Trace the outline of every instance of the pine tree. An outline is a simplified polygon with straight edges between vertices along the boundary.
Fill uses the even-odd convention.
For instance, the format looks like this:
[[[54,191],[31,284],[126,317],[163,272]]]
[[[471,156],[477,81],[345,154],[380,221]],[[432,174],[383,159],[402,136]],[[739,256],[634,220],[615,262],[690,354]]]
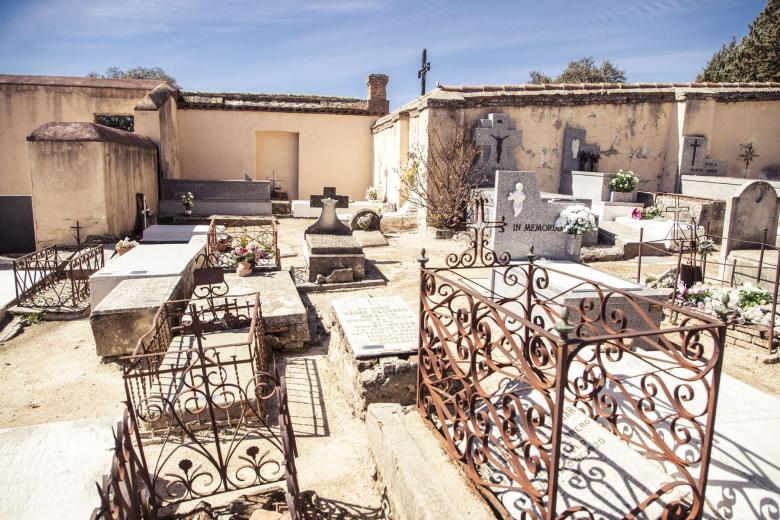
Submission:
[[[626,83],[626,74],[624,69],[620,69],[608,60],[603,61],[601,65],[597,66],[593,57],[585,57],[577,60],[570,61],[564,71],[554,79],[551,77],[539,71],[529,71],[530,82],[534,84],[549,83]]]
[[[713,82],[755,82],[780,81],[780,0],[768,0],[767,5],[749,27],[749,33],[738,42],[734,38],[715,53],[698,77],[696,81]]]

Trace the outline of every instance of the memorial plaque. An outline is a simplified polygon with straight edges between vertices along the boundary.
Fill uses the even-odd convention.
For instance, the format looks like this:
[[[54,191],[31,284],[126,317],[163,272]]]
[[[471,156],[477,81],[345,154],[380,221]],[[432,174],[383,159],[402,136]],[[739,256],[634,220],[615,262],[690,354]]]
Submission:
[[[491,249],[498,253],[508,252],[512,259],[525,259],[532,245],[537,256],[552,259],[571,259],[564,249],[567,235],[556,223],[562,210],[577,203],[570,201],[559,202],[542,199],[534,172],[510,171],[498,171],[496,176],[495,201],[495,216],[498,220],[503,216],[507,223],[504,231],[495,233],[491,240]]]
[[[354,297],[335,300],[332,304],[337,318],[351,347],[355,357],[374,357],[387,355],[416,353],[418,346],[418,317],[412,313],[408,306],[400,296],[390,297]]]

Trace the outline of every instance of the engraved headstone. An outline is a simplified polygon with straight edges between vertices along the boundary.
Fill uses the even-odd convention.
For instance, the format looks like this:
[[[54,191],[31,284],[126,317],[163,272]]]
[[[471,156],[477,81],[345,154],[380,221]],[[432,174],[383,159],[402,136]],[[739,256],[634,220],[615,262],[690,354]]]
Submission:
[[[723,241],[720,252],[720,260],[724,269],[730,263],[728,257],[730,251],[737,249],[761,249],[765,229],[768,245],[773,246],[777,234],[779,202],[777,193],[771,184],[763,181],[745,182],[742,187],[738,189],[734,196],[727,200],[724,220],[723,235],[729,239]]]
[[[512,149],[520,145],[522,141],[522,132],[516,129],[508,114],[502,114],[490,113],[488,119],[480,119],[474,131],[474,136],[476,144],[482,147],[482,160],[475,169],[475,176],[481,181],[479,186],[493,186],[495,182],[495,175],[497,170],[513,170],[517,168],[516,162]]]
[[[681,175],[725,176],[727,172],[727,161],[711,159],[707,157],[707,138],[702,136],[684,136],[680,166],[680,171]]]
[[[399,295],[389,297],[353,297],[334,300],[332,304],[335,314],[356,357],[374,357],[395,354],[407,354],[416,352],[418,345],[418,319]]]
[[[568,201],[563,202],[543,200],[539,191],[535,174],[531,172],[511,171],[496,171],[495,206],[494,214],[497,219],[505,217],[507,224],[503,232],[494,233],[491,239],[491,248],[498,253],[508,252],[513,259],[525,259],[532,245],[537,256],[552,259],[572,259],[565,251],[566,233],[556,223],[561,211],[573,203]]]

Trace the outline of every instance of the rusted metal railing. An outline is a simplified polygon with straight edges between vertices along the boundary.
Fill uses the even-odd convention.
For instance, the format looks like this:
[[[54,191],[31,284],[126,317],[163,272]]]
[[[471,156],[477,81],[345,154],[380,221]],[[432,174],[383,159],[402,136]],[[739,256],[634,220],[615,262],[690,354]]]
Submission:
[[[504,222],[495,222],[474,231],[472,246],[462,255],[450,255],[442,268],[428,267],[424,253],[420,261],[420,335],[417,404],[419,412],[440,439],[447,453],[458,462],[475,488],[481,492],[502,517],[553,519],[599,515],[592,502],[580,501],[571,492],[594,484],[613,461],[602,461],[602,467],[572,469],[572,446],[578,442],[569,419],[577,413],[604,429],[650,461],[659,462],[667,478],[638,494],[634,491],[614,498],[615,517],[637,517],[700,518],[703,512],[722,362],[725,325],[719,319],[588,280],[537,261],[532,251],[526,262],[510,262],[507,256],[489,250],[482,234],[486,227],[502,233]],[[563,277],[573,285],[563,293],[550,290],[552,277]],[[659,325],[657,311],[660,307],[666,316],[675,314],[677,322]],[[480,285],[486,268],[500,284]]]
[[[65,253],[56,246],[50,246],[14,260],[13,265],[17,304],[27,307],[43,309],[78,308],[85,305],[89,298],[89,277],[104,266],[105,260],[102,245],[95,245],[68,254],[67,258],[61,258]]]
[[[207,265],[231,270],[235,266],[232,256],[234,249],[241,243],[258,245],[260,250],[260,256],[255,259],[255,269],[281,270],[281,264],[280,251],[278,245],[278,225],[275,217],[213,217],[210,222],[208,231],[207,258]]]

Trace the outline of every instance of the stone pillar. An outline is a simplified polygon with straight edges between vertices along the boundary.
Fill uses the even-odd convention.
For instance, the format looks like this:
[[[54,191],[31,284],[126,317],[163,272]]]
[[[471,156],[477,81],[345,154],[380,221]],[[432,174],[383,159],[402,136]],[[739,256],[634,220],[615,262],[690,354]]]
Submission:
[[[389,102],[387,98],[387,84],[389,80],[389,76],[382,74],[370,74],[365,82],[368,89],[368,110],[375,113],[385,114],[389,112]]]

